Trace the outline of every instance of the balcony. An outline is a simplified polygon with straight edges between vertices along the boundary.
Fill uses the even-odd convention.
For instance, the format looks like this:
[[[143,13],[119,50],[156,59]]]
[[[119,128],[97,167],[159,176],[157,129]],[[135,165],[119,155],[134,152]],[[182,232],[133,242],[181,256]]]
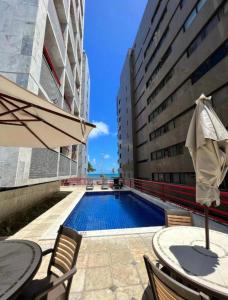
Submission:
[[[65,9],[65,13],[67,16],[69,5],[69,0],[63,0],[63,4]]]
[[[59,85],[56,80],[44,56],[43,55],[41,68],[40,83],[42,88],[50,100],[56,105],[61,108],[62,104],[62,95],[59,88]]]
[[[60,52],[62,60],[64,61],[66,50],[64,43],[62,32],[58,17],[55,6],[53,1],[49,1],[48,8],[48,14],[51,26],[52,26],[53,32],[55,36],[56,42]]]
[[[76,46],[76,39],[75,41],[76,34],[74,34],[72,23],[71,18],[69,20],[69,33],[71,41],[73,51],[74,59],[75,61],[77,56],[76,53],[76,49],[75,44]]]
[[[66,58],[66,72],[69,82],[71,89],[73,95],[74,92],[74,78],[73,74],[69,60],[68,55]]]

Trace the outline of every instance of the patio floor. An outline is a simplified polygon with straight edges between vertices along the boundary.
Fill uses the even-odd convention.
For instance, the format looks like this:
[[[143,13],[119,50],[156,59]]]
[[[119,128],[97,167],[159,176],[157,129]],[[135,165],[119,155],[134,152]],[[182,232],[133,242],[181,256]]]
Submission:
[[[130,300],[147,299],[146,289],[148,280],[143,260],[143,255],[146,254],[152,259],[155,257],[152,250],[152,237],[154,233],[150,233],[134,234],[91,237],[83,237],[78,259],[77,264],[77,272],[74,277],[71,289],[70,299],[80,299],[107,300],[111,299],[126,300]],[[83,187],[71,188],[63,188],[74,191],[60,202],[21,230],[10,238],[19,238],[32,240],[36,242],[41,246],[43,250],[53,246],[55,239],[57,229],[63,222],[77,202],[81,197],[85,190]],[[35,278],[44,278],[50,256],[43,258],[42,264]],[[97,186],[94,190],[101,190]]]

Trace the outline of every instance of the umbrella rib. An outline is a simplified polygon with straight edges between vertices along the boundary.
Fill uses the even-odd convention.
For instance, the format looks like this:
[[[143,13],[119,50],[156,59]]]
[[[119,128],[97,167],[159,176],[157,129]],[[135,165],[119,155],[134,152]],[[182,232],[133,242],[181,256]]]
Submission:
[[[11,110],[10,110],[7,112],[1,113],[0,116],[1,117],[5,115],[13,113],[18,111],[23,110],[26,108],[32,107],[30,106],[32,105],[27,105],[25,106]],[[5,100],[3,98],[0,99]]]
[[[80,123],[81,121],[74,116],[70,117],[72,116],[65,115],[61,113],[50,110],[52,109],[45,108],[41,106],[34,104],[32,104],[32,106],[37,108],[54,114],[77,122]],[[17,101],[24,104],[25,104],[29,103],[25,101],[8,95],[1,93],[0,92],[0,97],[7,101],[5,98],[8,98],[8,101],[9,103],[14,104],[9,101],[9,99],[10,99],[14,101]],[[96,126],[93,124],[86,122],[85,123],[85,124],[91,127],[95,128]],[[34,96],[37,96],[33,94],[31,94]],[[55,107],[55,106],[53,103],[52,105]]]
[[[12,123],[7,122],[7,123],[0,121],[0,124],[7,125],[20,126],[24,126],[22,124],[18,124]]]
[[[23,126],[33,135],[47,148],[49,149],[49,148],[37,135],[33,132],[34,131],[30,129],[27,125],[27,124],[22,121],[20,121],[20,120],[13,112],[12,114],[22,125]],[[3,101],[0,101],[3,106],[7,109],[9,110],[9,108],[3,103],[1,102]],[[17,105],[13,104],[11,104],[15,106]],[[3,99],[4,101],[4,98]]]
[[[23,122],[40,122],[40,120],[38,119],[20,119],[16,120],[12,119],[14,120],[10,119],[0,119],[1,122],[20,122],[18,121]]]
[[[27,111],[23,109],[23,111],[30,115],[31,116],[36,118],[53,128],[58,131],[64,134],[80,143],[84,144],[85,146],[86,144],[86,143],[80,140],[73,136],[61,129],[53,125],[47,121],[43,119],[40,117],[36,116],[30,112],[27,112]],[[16,107],[18,107],[17,105],[8,100],[1,96],[2,99],[8,102],[12,105]],[[51,113],[53,112],[51,111],[50,111]]]

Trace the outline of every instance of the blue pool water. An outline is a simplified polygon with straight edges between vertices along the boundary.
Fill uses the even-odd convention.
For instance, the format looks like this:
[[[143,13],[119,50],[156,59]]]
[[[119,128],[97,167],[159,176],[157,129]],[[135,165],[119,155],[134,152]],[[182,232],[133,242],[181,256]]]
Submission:
[[[91,193],[86,193],[79,202],[65,221],[64,225],[75,229],[79,231],[102,230],[113,229],[158,226],[164,225],[164,211],[160,208],[135,194],[131,192],[107,192],[97,193],[93,192]]]

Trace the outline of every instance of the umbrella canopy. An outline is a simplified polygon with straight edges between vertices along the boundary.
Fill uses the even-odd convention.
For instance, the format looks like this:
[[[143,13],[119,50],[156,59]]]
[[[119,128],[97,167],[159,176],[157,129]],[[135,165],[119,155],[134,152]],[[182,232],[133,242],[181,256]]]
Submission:
[[[196,107],[190,125],[186,141],[186,146],[189,150],[192,158],[196,176],[196,201],[203,205],[210,206],[214,201],[218,207],[220,204],[220,195],[218,187],[222,182],[226,174],[228,167],[228,132],[213,109],[211,103],[211,97],[207,97],[202,94],[199,99],[196,100]]]
[[[75,144],[85,144],[90,131],[96,126],[72,115],[64,111],[53,104],[24,89],[13,82],[1,76],[0,77],[0,123],[1,127],[0,134],[0,142],[1,146],[10,147],[22,147],[45,148],[55,148],[61,146],[67,146]]]

